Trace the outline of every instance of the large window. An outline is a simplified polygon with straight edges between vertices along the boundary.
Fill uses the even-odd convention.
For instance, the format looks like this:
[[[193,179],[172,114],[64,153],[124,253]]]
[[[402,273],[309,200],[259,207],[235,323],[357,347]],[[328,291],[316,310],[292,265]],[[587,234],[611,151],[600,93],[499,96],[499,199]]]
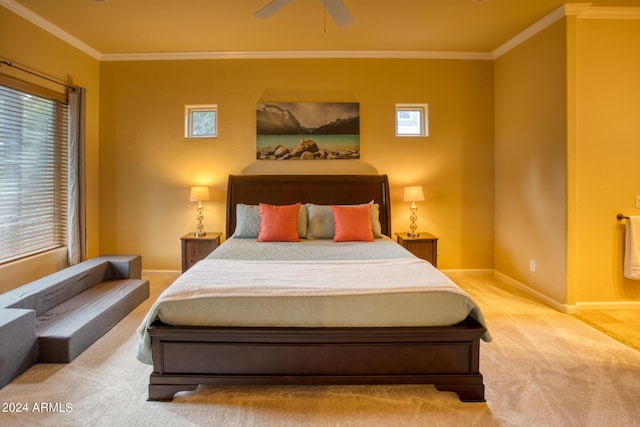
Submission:
[[[50,94],[44,89],[0,76],[0,153],[0,263],[66,245],[68,145],[68,111],[64,95],[54,92]]]

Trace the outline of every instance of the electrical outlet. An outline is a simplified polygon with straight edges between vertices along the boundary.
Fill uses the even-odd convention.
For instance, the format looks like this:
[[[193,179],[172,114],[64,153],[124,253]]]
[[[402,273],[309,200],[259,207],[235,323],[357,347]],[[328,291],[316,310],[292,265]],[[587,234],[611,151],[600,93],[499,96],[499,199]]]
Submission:
[[[530,260],[530,270],[531,272],[535,272],[536,270],[536,261],[534,260]]]
[[[640,209],[640,195],[636,195],[635,202],[635,207],[638,209]]]

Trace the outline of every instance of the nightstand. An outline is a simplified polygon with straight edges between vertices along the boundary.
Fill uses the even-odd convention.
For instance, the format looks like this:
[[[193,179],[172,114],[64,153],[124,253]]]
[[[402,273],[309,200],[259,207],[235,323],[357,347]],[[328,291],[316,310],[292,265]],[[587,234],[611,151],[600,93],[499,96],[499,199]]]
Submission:
[[[420,232],[418,237],[409,237],[407,233],[396,233],[398,243],[408,250],[416,256],[430,262],[435,267],[437,267],[437,250],[438,238],[428,233]]]
[[[195,233],[190,233],[182,237],[181,236],[182,250],[182,272],[185,272],[197,262],[205,258],[216,248],[220,245],[221,232],[207,232],[207,234],[200,237],[195,237]]]

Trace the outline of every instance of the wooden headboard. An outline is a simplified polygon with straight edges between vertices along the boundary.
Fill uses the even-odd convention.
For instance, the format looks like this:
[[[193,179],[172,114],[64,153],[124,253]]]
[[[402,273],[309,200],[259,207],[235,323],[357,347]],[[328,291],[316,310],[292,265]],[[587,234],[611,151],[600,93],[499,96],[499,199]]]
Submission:
[[[236,224],[236,205],[240,203],[255,205],[262,203],[277,205],[291,204],[299,202],[326,205],[364,204],[373,201],[380,205],[380,220],[383,234],[389,236],[391,229],[389,187],[387,175],[230,175],[228,181],[226,237],[231,236],[235,230]]]

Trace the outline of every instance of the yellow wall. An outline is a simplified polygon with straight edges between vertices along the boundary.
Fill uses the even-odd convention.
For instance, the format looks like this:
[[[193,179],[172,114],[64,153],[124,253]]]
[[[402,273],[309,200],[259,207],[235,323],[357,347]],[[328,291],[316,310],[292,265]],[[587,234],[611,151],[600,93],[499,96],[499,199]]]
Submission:
[[[640,301],[640,281],[625,279],[622,274],[624,239],[624,223],[619,223],[614,216],[620,212],[626,215],[640,215],[640,210],[635,207],[635,196],[640,194],[640,49],[640,20],[579,20],[577,30],[577,106],[576,189],[575,194],[576,216],[576,255],[575,276],[576,298],[578,302],[622,301]]]
[[[238,60],[105,62],[101,64],[100,143],[100,248],[102,252],[133,252],[142,254],[144,269],[180,269],[180,236],[194,230],[196,206],[188,201],[188,187],[193,184],[211,185],[218,199],[205,203],[205,229],[223,231],[226,181],[228,175],[257,170],[278,173],[358,173],[367,164],[390,177],[394,232],[408,229],[408,204],[401,201],[403,185],[424,185],[427,201],[419,203],[419,230],[428,231],[440,237],[439,268],[491,268],[493,264],[493,67],[492,61],[360,59],[280,59],[276,60]],[[343,101],[360,103],[361,123],[361,161],[317,161],[308,163],[255,161],[255,110],[257,102],[293,102]],[[430,135],[427,139],[396,138],[394,131],[394,104],[424,102],[429,103]],[[218,104],[219,136],[216,140],[188,141],[184,139],[184,104]]]
[[[566,108],[566,64],[565,21],[561,20],[495,60],[496,114],[495,137],[495,269],[512,278],[561,303],[566,302]],[[535,273],[530,271],[530,260],[536,263]]]
[[[88,88],[87,133],[87,217],[89,256],[112,252],[142,253],[145,269],[180,269],[179,237],[194,229],[195,206],[188,202],[188,187],[193,184],[212,185],[215,199],[205,203],[205,223],[208,230],[223,230],[226,177],[236,173],[388,173],[392,187],[394,232],[408,229],[408,205],[401,201],[403,185],[423,184],[428,200],[419,203],[419,228],[440,236],[439,267],[446,269],[493,268],[559,303],[573,305],[640,301],[640,283],[622,278],[623,226],[615,220],[616,213],[639,214],[634,199],[639,193],[640,81],[640,21],[564,18],[494,61],[357,59],[325,60],[244,60],[137,62],[102,62],[96,60],[0,7],[0,57],[63,79],[70,75],[74,83]],[[361,161],[255,162],[255,103],[271,101],[359,101],[361,110]],[[57,252],[0,266],[1,291],[65,267],[64,254]],[[202,141],[183,140],[183,107],[195,103],[219,104],[219,139]],[[406,139],[394,137],[394,103],[429,102],[430,138]],[[536,273],[529,272],[529,260],[536,260]],[[2,72],[30,79],[3,67]]]
[[[99,194],[98,171],[99,167],[98,142],[99,62],[57,38],[31,24],[4,8],[0,6],[0,58],[13,62],[22,66],[37,70],[47,75],[64,80],[71,78],[74,84],[87,88],[87,152],[86,156],[87,168],[87,219],[88,251],[90,258],[99,254]],[[2,279],[0,291],[8,289],[50,273],[66,266],[66,257],[55,251],[49,254],[39,256],[0,266],[0,275]],[[6,66],[2,66],[0,72],[7,73],[19,78],[42,84],[47,82],[24,73],[13,71]],[[60,90],[60,86],[52,88]]]
[[[635,206],[635,196],[640,194],[640,169],[637,164],[640,153],[640,78],[640,20],[583,19],[567,17],[495,60],[496,114],[496,196],[495,269],[558,303],[580,309],[616,307],[631,302],[640,302],[640,282],[624,279],[622,272],[624,249],[624,223],[616,221],[615,214],[640,215]],[[536,260],[537,272],[529,272],[530,259]]]

